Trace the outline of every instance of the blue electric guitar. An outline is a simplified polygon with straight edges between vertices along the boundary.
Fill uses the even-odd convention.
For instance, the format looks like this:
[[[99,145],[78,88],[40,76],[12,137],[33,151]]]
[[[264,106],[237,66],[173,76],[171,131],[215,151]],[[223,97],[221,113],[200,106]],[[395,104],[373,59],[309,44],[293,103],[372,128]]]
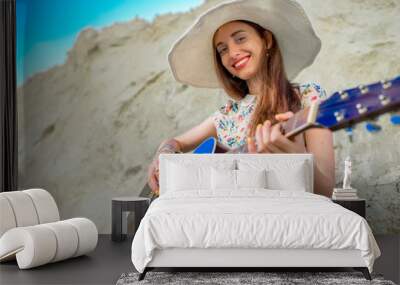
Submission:
[[[284,135],[290,139],[310,128],[328,128],[333,131],[345,128],[350,128],[353,124],[373,118],[387,112],[400,108],[400,75],[390,80],[383,81],[364,86],[363,85],[343,91],[333,93],[329,98],[321,103],[312,103],[310,107],[305,108],[298,112],[291,118],[281,124],[281,130]],[[230,150],[218,143],[214,137],[210,137],[201,143],[192,153],[248,153],[247,144],[245,144],[236,149]],[[371,132],[377,131],[381,127],[370,122],[367,126],[367,130]],[[392,115],[391,122],[396,125],[400,125],[400,115]]]

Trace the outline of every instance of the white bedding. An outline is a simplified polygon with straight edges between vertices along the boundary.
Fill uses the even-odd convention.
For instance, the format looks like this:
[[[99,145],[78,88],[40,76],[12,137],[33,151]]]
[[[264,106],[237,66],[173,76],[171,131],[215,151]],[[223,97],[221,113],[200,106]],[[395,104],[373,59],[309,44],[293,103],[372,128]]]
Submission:
[[[288,248],[316,249],[358,249],[371,273],[374,261],[381,254],[366,220],[358,215],[334,203],[326,197],[306,192],[259,189],[245,189],[247,190],[219,192],[220,196],[216,197],[215,193],[208,195],[202,191],[201,197],[197,190],[167,193],[156,199],[150,206],[137,231],[132,244],[132,261],[136,269],[141,273],[152,259],[154,249],[175,248]]]

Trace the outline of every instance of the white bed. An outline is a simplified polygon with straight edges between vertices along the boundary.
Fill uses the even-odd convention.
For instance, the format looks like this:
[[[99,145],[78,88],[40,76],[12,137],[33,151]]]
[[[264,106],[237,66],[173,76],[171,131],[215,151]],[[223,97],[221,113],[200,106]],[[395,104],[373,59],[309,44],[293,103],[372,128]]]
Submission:
[[[150,206],[137,231],[132,244],[132,261],[136,269],[143,274],[139,277],[143,279],[147,270],[157,267],[347,267],[361,268],[367,279],[372,271],[374,260],[381,254],[366,220],[354,213],[334,203],[330,199],[312,193],[313,167],[311,154],[292,155],[280,154],[212,154],[208,155],[192,154],[166,154],[160,156],[160,196]],[[238,188],[237,184],[254,186],[251,181],[240,181],[237,173],[235,188],[224,187],[215,189],[215,180],[210,187],[210,181],[217,179],[206,171],[210,166],[216,169],[224,169],[219,175],[228,169],[253,170],[267,169],[267,187],[247,187]],[[177,164],[184,168],[176,168]],[[198,169],[194,173],[190,169]]]

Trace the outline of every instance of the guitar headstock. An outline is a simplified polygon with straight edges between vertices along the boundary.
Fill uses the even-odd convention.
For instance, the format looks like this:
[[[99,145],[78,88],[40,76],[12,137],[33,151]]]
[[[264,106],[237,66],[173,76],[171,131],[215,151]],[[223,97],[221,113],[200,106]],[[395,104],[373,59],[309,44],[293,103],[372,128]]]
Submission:
[[[400,75],[390,80],[382,80],[382,81],[367,85],[362,85],[358,87],[349,89],[342,91],[333,93],[329,98],[321,103],[319,107],[319,113],[316,122],[333,130],[344,128],[358,122],[363,121],[389,111],[400,108]]]

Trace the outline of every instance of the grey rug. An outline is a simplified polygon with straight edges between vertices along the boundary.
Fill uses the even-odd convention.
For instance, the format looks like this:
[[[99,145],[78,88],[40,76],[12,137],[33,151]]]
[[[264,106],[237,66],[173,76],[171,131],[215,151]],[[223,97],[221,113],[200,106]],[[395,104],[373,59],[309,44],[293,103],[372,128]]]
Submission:
[[[168,284],[176,285],[191,284],[211,284],[215,285],[220,284],[226,285],[239,284],[266,284],[270,285],[315,284],[341,285],[352,284],[364,284],[395,285],[394,282],[383,279],[382,275],[371,274],[373,281],[366,280],[361,272],[165,272],[149,271],[143,280],[138,281],[139,273],[123,273],[116,284],[121,285],[146,284],[155,284],[159,285]]]

